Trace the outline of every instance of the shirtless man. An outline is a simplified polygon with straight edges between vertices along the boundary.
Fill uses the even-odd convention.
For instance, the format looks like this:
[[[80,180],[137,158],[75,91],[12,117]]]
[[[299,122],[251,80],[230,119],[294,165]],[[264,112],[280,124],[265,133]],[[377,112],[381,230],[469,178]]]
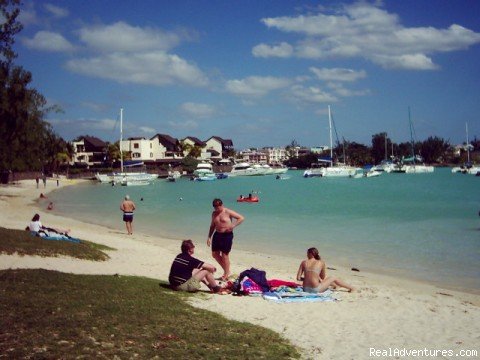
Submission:
[[[232,248],[233,236],[233,229],[239,225],[244,221],[244,217],[236,212],[224,207],[221,199],[214,199],[212,204],[214,208],[213,212],[207,242],[207,246],[212,246],[212,255],[222,268],[224,273],[221,279],[226,281],[230,275],[230,263],[229,254]]]
[[[136,208],[134,202],[130,200],[130,199],[129,195],[126,195],[120,207],[120,208],[123,212],[123,221],[125,222],[128,235],[132,235],[133,233],[133,229],[132,225],[133,219],[133,213]]]

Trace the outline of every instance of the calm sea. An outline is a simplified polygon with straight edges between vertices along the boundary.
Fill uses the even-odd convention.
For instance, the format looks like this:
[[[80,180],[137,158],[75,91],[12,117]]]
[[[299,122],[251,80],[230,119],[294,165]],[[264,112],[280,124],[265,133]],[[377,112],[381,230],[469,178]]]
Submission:
[[[150,186],[127,187],[91,184],[65,188],[51,194],[58,213],[124,231],[119,205],[127,193],[138,204],[134,224],[135,231],[177,239],[187,238],[204,242],[207,236],[212,208],[211,203],[215,197],[222,198],[224,204],[245,216],[247,221],[235,230],[235,248],[268,253],[281,254],[303,258],[307,248],[316,246],[328,263],[431,282],[438,285],[480,292],[480,178],[470,175],[452,174],[449,169],[436,169],[433,174],[385,174],[379,177],[355,179],[303,178],[301,171],[289,171],[290,180],[276,180],[274,176],[254,177],[239,177],[210,182],[192,182],[184,178],[174,183],[160,179]],[[241,194],[245,195],[256,191],[261,199],[257,204],[237,203],[236,198]]]

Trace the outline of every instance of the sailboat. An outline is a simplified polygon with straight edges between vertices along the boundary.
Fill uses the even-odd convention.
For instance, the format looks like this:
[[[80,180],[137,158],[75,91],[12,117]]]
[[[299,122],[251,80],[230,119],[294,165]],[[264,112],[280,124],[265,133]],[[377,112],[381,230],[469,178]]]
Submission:
[[[312,177],[316,176],[325,177],[352,177],[356,174],[357,170],[355,167],[352,167],[345,164],[336,163],[334,166],[333,161],[333,149],[332,126],[332,122],[331,109],[329,104],[328,109],[329,124],[330,150],[330,158],[319,160],[321,161],[330,163],[328,167],[318,167],[313,166],[309,169],[304,172],[304,177]]]
[[[119,184],[125,186],[147,185],[151,183],[154,179],[158,178],[158,175],[150,174],[145,171],[135,172],[125,172],[123,168],[131,168],[144,165],[142,161],[131,162],[128,164],[124,164],[123,155],[122,145],[123,135],[123,108],[120,109],[120,139],[119,143],[120,153],[120,163],[121,165],[119,173],[107,174],[96,174],[96,177],[99,181],[112,183],[114,186]]]
[[[413,133],[414,132],[413,125],[412,120],[411,122],[410,108],[408,109],[409,115],[409,122],[411,139],[412,149],[412,157],[403,159],[404,164],[406,162],[410,164],[405,164],[402,168],[405,173],[434,173],[434,166],[428,166],[422,163],[416,163],[422,161],[422,157],[415,155],[415,151],[414,146],[415,145]]]
[[[473,146],[469,143],[468,128],[468,123],[465,124],[466,128],[466,138],[467,158],[467,162],[463,165],[459,167],[455,167],[451,169],[452,173],[474,174],[475,176],[479,171],[480,173],[480,166],[474,166],[470,160],[470,148]]]

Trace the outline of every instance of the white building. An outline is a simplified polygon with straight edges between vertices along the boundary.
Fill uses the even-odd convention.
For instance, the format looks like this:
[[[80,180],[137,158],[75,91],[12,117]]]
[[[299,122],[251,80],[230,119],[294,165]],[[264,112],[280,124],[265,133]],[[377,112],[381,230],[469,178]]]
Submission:
[[[130,138],[126,140],[122,140],[121,144],[121,148],[122,152],[130,152],[132,160],[151,161],[155,161],[161,158],[162,153],[159,142],[150,139],[146,139],[142,137],[143,138]]]

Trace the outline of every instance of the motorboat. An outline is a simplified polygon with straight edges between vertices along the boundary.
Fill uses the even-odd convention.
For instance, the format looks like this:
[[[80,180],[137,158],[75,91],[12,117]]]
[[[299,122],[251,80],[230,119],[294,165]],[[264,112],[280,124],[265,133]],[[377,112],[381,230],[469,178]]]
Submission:
[[[416,173],[433,173],[434,171],[434,167],[423,164],[415,164],[411,165],[405,165],[405,173],[411,173],[409,174]]]
[[[170,182],[174,182],[181,177],[181,175],[179,171],[169,171],[168,175],[166,179]]]
[[[382,160],[379,164],[372,167],[372,170],[375,171],[390,173],[391,172],[395,169],[395,165],[392,161],[388,160]]]
[[[196,169],[194,170],[193,175],[196,176],[200,177],[201,176],[214,175],[213,168],[212,164],[208,162],[199,162],[197,165]]]
[[[224,173],[218,173],[216,174],[215,174],[217,179],[222,180],[222,179],[226,179],[228,178],[228,174]]]
[[[240,162],[242,163],[235,164],[229,174],[231,176],[255,176],[264,175],[266,174],[265,167],[264,169],[262,165],[257,164],[251,165],[250,163],[246,162]]]

